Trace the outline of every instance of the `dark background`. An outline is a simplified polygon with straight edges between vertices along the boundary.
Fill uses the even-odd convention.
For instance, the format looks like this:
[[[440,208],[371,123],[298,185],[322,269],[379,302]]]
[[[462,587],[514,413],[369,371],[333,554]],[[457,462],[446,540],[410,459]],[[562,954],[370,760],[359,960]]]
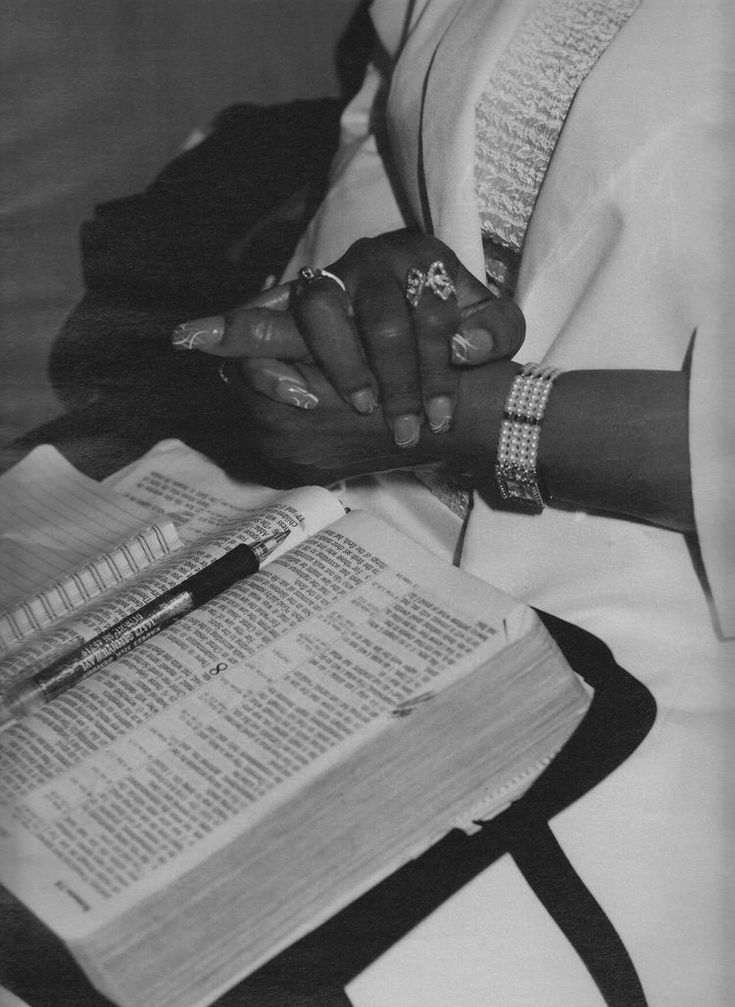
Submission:
[[[63,411],[45,375],[49,349],[65,318],[82,294],[78,229],[97,203],[140,191],[178,151],[195,129],[205,130],[218,110],[237,102],[271,103],[339,94],[334,65],[335,46],[357,5],[353,0],[160,0],[9,0],[0,7],[0,58],[3,76],[0,109],[0,197],[2,205],[0,236],[0,446]]]

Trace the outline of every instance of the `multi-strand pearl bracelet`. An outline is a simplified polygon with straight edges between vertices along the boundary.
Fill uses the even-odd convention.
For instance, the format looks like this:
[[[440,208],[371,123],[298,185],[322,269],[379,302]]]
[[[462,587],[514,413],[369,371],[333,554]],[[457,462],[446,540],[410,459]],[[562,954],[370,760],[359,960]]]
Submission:
[[[557,368],[528,363],[513,381],[505,405],[498,445],[495,469],[496,480],[502,498],[518,505],[523,509],[539,512],[544,509],[546,496],[537,467],[540,428],[553,382],[561,372]]]

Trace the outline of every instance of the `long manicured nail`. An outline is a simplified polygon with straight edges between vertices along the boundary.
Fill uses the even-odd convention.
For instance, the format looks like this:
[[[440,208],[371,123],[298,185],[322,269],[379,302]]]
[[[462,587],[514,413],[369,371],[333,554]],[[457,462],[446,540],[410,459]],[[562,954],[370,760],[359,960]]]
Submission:
[[[349,396],[353,406],[357,412],[363,415],[370,415],[377,408],[377,401],[371,388],[367,387],[354,392]]]
[[[419,417],[414,414],[404,414],[396,418],[393,423],[393,427],[394,439],[397,446],[405,449],[414,447],[418,444],[420,437],[420,426]]]
[[[462,332],[457,332],[452,336],[451,345],[452,362],[456,364],[463,364],[483,362],[488,359],[494,348],[494,339],[491,333],[483,329],[469,329]]]
[[[288,404],[293,405],[301,409],[312,410],[318,406],[319,400],[317,396],[296,382],[289,378],[280,378],[276,385],[275,392],[280,400]]]
[[[174,348],[182,350],[199,350],[211,348],[217,345],[222,341],[225,330],[225,320],[223,316],[213,316],[183,323],[177,326],[172,334],[171,341]]]
[[[426,413],[429,427],[432,433],[439,434],[447,432],[451,428],[453,418],[452,409],[452,404],[449,396],[441,395],[433,398],[426,403]]]

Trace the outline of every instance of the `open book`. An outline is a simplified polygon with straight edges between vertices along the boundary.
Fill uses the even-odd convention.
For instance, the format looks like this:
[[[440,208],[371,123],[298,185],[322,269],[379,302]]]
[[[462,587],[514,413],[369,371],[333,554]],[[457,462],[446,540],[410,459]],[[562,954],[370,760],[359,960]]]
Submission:
[[[9,646],[0,668],[0,683],[10,681],[30,664],[94,634],[233,546],[287,528],[293,532],[262,570],[0,735],[0,881],[61,937],[96,987],[117,1004],[139,1007],[184,1007],[207,1003],[459,824],[471,832],[474,822],[493,816],[527,788],[571,734],[589,706],[589,696],[531,609],[436,558],[390,526],[363,512],[345,513],[338,496],[319,487],[283,493],[232,484],[201,460],[167,473],[165,450],[127,473],[90,508],[127,507],[165,507],[148,524],[166,526],[166,548],[98,597]],[[23,499],[24,471],[35,478],[39,455],[13,474],[16,505]],[[76,494],[98,491],[77,474]],[[69,471],[47,449],[40,461]],[[82,560],[86,569],[106,560],[100,555]],[[53,501],[55,476],[48,477],[47,499]],[[54,538],[46,515],[46,547]]]

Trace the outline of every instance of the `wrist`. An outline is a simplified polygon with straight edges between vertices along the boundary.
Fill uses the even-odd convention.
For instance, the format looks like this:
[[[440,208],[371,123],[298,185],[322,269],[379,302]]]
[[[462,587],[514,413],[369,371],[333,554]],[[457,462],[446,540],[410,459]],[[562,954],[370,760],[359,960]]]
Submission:
[[[492,477],[506,400],[514,380],[522,370],[522,365],[510,360],[505,359],[480,366],[463,370],[460,377],[454,421],[451,431],[442,437],[442,446],[445,460],[453,467],[470,474],[479,481]]]

